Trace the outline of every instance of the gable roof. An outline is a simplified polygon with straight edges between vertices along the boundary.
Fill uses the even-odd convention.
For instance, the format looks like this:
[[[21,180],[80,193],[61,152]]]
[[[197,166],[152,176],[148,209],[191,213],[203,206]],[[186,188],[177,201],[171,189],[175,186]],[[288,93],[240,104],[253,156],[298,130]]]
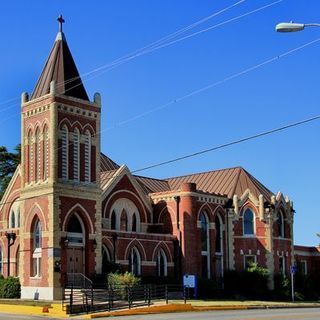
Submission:
[[[116,170],[120,168],[120,166],[111,159],[101,152],[100,155],[100,160],[101,172],[109,171],[114,170]]]
[[[54,79],[56,83],[56,92],[59,94],[65,94],[65,95],[89,101],[89,99],[70,51],[65,37],[63,33],[59,32],[57,36],[53,47],[46,62],[42,72],[39,78],[32,94],[31,99],[38,98],[49,93],[50,91],[50,84]]]
[[[227,195],[230,199],[236,194],[240,197],[248,188],[254,196],[258,198],[261,193],[269,202],[273,193],[268,189],[254,177],[244,169],[241,167],[232,168],[219,170],[200,173],[171,178],[167,179],[169,185],[171,190],[179,189],[181,184],[187,182],[192,182],[197,184],[197,189],[206,192],[223,195]]]

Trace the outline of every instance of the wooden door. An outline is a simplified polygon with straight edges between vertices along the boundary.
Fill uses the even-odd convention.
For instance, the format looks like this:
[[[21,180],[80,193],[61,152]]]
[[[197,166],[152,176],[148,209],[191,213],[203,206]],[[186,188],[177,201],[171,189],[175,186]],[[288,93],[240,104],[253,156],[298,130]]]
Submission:
[[[68,248],[67,251],[67,262],[68,260],[67,267],[67,272],[70,273],[80,273],[84,274],[84,253],[83,248],[79,248],[75,247],[73,248]]]

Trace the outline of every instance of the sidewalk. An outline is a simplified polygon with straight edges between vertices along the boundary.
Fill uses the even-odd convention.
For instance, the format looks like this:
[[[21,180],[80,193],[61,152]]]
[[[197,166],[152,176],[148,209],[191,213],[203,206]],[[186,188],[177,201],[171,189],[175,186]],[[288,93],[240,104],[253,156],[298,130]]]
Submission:
[[[181,301],[177,301],[173,303],[159,305],[155,305],[148,307],[142,307],[129,310],[125,310],[108,312],[101,312],[85,316],[92,319],[96,318],[116,316],[123,316],[138,315],[162,313],[185,312],[210,311],[220,310],[237,310],[256,309],[279,308],[320,308],[320,302],[281,302],[259,301],[214,301],[196,300],[192,300],[185,304]]]
[[[0,311],[3,313],[22,315],[43,316],[65,319],[72,318],[80,318],[91,319],[104,317],[119,316],[138,315],[164,313],[185,312],[189,312],[223,310],[236,310],[255,309],[278,308],[320,308],[320,302],[281,302],[259,301],[223,301],[189,300],[187,304],[182,301],[176,301],[173,303],[165,304],[161,302],[148,307],[142,307],[131,309],[108,312],[99,312],[91,314],[69,316],[62,309],[62,305],[58,301],[53,303],[49,302],[25,300],[0,300]]]

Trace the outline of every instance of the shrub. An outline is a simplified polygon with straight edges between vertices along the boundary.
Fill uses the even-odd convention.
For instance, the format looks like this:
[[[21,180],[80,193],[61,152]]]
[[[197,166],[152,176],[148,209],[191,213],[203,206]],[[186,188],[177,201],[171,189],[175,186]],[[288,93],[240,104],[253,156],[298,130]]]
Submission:
[[[123,299],[128,299],[128,290],[140,284],[140,278],[139,278],[128,272],[123,273],[125,274],[115,273],[110,273],[108,276],[108,286],[113,290],[114,294],[118,295]]]
[[[13,299],[16,298],[20,298],[21,285],[20,284],[19,278],[9,277],[8,278],[0,280],[0,297],[3,298]]]

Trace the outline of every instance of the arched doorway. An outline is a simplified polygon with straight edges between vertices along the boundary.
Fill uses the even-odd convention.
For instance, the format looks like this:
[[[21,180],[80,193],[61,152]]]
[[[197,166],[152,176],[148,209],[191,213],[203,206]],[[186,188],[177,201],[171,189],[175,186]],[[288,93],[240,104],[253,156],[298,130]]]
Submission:
[[[80,273],[85,274],[85,229],[83,225],[82,221],[78,215],[74,214],[70,219],[68,223],[67,230],[66,248],[67,252],[67,273]]]

